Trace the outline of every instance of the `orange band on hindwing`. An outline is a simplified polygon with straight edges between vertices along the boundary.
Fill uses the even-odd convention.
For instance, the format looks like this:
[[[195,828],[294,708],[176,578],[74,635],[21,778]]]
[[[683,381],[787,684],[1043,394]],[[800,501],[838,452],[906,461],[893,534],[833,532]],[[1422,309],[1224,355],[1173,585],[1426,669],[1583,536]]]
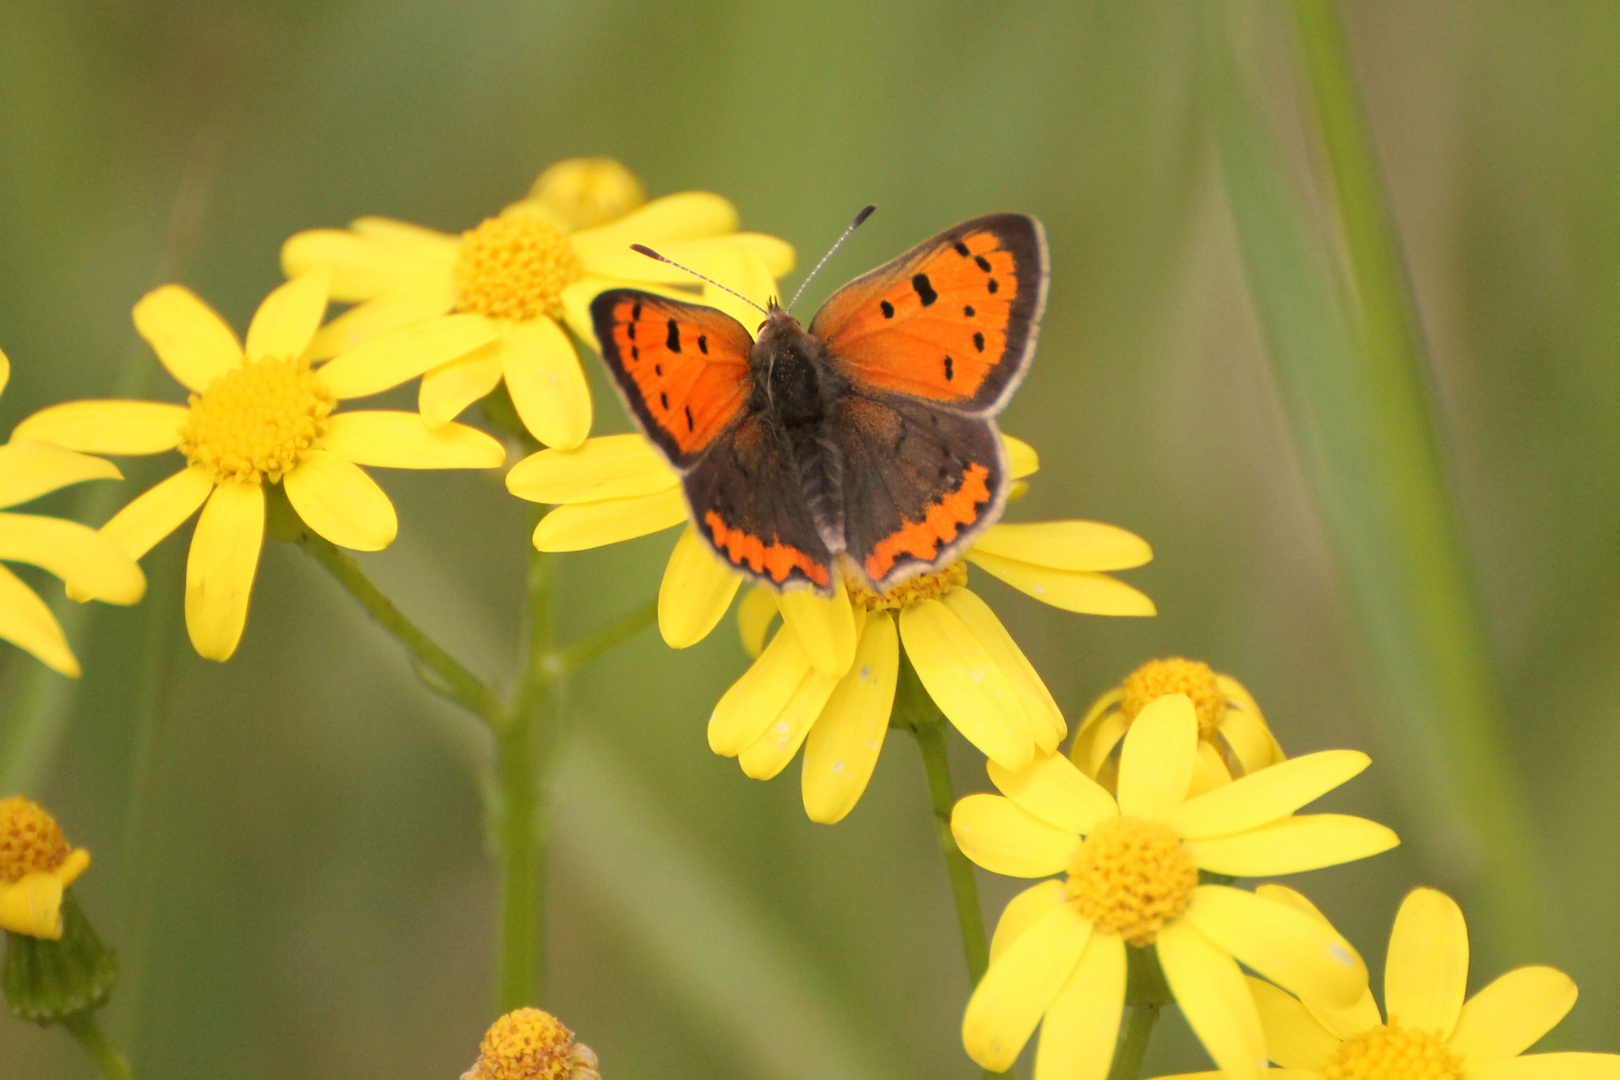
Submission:
[[[905,523],[902,528],[877,543],[864,562],[866,573],[875,583],[890,573],[899,557],[910,556],[926,562],[934,559],[942,549],[954,541],[963,527],[974,524],[980,516],[980,507],[993,500],[988,485],[989,471],[984,465],[973,463],[964,471],[961,484],[952,492],[929,507],[921,521]]]
[[[704,521],[714,545],[735,565],[748,568],[755,573],[767,576],[778,585],[784,584],[796,569],[816,586],[825,587],[831,583],[828,568],[797,548],[777,542],[767,543],[761,538],[741,530],[728,527],[715,511],[705,513]]]

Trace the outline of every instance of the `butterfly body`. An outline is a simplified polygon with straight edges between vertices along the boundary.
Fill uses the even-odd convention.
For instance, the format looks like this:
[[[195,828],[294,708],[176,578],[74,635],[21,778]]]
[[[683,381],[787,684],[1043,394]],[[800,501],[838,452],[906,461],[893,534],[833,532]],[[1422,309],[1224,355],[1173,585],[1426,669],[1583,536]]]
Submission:
[[[754,339],[740,323],[716,310],[627,289],[604,292],[591,306],[602,353],[632,415],[681,476],[695,526],[719,556],[741,572],[776,588],[808,587],[830,595],[840,568],[880,592],[909,577],[946,566],[1001,514],[1008,485],[1005,452],[993,421],[1028,366],[1046,288],[1045,248],[1038,223],[1023,215],[1002,214],[965,222],[847,285],[828,300],[807,328],[773,303]]]

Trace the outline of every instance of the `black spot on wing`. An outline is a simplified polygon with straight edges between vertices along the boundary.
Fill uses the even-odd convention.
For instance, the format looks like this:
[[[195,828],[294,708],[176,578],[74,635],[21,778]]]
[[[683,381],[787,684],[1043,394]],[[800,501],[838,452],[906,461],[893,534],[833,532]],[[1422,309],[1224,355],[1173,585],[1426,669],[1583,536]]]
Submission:
[[[912,285],[924,307],[930,306],[939,298],[926,274],[918,273],[912,279]]]
[[[970,255],[970,250],[964,242],[958,240],[954,245],[955,251],[960,255],[965,258]]]
[[[637,333],[637,323],[632,321],[627,324],[627,337],[634,343]]]
[[[991,269],[991,263],[982,255],[977,255],[974,260],[980,269],[988,273]]]
[[[695,425],[693,416],[689,405],[684,408],[685,417],[688,425],[689,432],[695,431]]]
[[[895,313],[893,305],[888,300],[882,300],[879,304],[885,318],[893,318]]]
[[[667,320],[667,333],[666,346],[673,352],[681,353],[681,342],[678,322],[673,317]]]
[[[669,408],[669,402],[667,392],[660,391],[660,402],[663,409],[667,411]]]
[[[990,278],[987,282],[987,289],[989,293],[994,294],[998,292],[999,284],[995,278]]]
[[[953,380],[953,358],[947,354],[944,358],[944,367],[945,377],[947,381]]]
[[[708,352],[706,335],[699,334],[698,341],[700,352],[706,355]]]
[[[963,315],[968,318],[972,318],[976,316],[976,309],[970,305],[968,305],[963,308]]]
[[[973,340],[977,351],[984,352],[985,340],[982,332],[975,332],[973,336]]]
[[[632,309],[631,318],[633,322],[638,322],[641,317],[643,309],[643,305],[641,301],[636,301]],[[635,333],[632,327],[632,336]]]

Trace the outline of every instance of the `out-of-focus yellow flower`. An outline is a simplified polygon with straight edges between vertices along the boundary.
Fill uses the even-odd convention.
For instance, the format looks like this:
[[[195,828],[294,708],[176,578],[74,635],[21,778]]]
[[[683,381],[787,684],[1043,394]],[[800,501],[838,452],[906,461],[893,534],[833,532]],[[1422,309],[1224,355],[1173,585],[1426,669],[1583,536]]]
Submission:
[[[0,799],[0,929],[43,939],[59,940],[63,933],[62,904],[64,891],[90,866],[90,852],[70,847],[57,821],[41,807],[22,796]]]
[[[1149,702],[1167,693],[1184,693],[1194,702],[1199,721],[1199,754],[1190,797],[1283,760],[1285,756],[1252,695],[1235,678],[1213,671],[1207,663],[1176,657],[1149,661],[1099,698],[1090,708],[1077,731],[1069,756],[1080,769],[1112,791],[1117,775],[1119,745],[1132,721]]]
[[[575,1040],[573,1033],[555,1017],[539,1009],[525,1007],[502,1016],[488,1029],[481,1043],[479,1058],[461,1080],[600,1080],[598,1058],[590,1048]]]
[[[127,553],[92,529],[78,523],[45,516],[0,512],[0,559],[37,565],[60,577],[77,596],[120,604],[139,602],[145,591],[145,576]],[[0,508],[8,509],[69,485],[92,479],[122,479],[113,463],[43,442],[17,438],[0,448]],[[40,597],[12,572],[0,564],[0,639],[15,643],[61,674],[77,677],[81,670],[57,619]],[[0,392],[9,380],[10,361],[0,352]]]
[[[1330,814],[1295,816],[1294,811],[1362,771],[1369,759],[1357,751],[1328,751],[1296,758],[1190,799],[1187,794],[1198,753],[1198,718],[1192,700],[1180,693],[1158,698],[1142,710],[1124,738],[1116,797],[1086,776],[1061,754],[1047,755],[1020,772],[989,762],[989,777],[1003,795],[969,795],[954,807],[951,830],[962,852],[987,870],[1015,877],[1066,876],[1038,884],[1010,901],[993,936],[990,965],[964,1013],[963,1040],[969,1055],[987,1071],[1008,1069],[1044,1017],[1034,1080],[1101,1080],[1109,1070],[1126,993],[1126,946],[1153,946],[1171,991],[1193,1030],[1229,1079],[1254,1080],[1265,1070],[1267,1050],[1255,1004],[1238,966],[1239,961],[1280,984],[1341,1009],[1354,1003],[1365,988],[1366,970],[1358,955],[1332,927],[1274,899],[1232,887],[1199,883],[1199,870],[1231,876],[1270,876],[1329,866],[1376,854],[1398,844],[1393,831],[1361,818]]]
[[[758,274],[773,282],[792,268],[795,252],[785,241],[759,233],[737,233],[738,215],[730,201],[709,192],[685,192],[645,202],[639,181],[619,164],[597,158],[561,162],[541,175],[530,195],[458,237],[383,218],[360,218],[348,230],[316,229],[296,234],[283,245],[282,262],[289,276],[324,267],[334,273],[333,297],[357,305],[320,331],[311,350],[314,357],[329,356],[387,330],[412,326],[430,334],[443,318],[469,316],[486,320],[493,333],[489,345],[461,358],[426,369],[401,357],[393,370],[395,384],[422,374],[418,407],[429,426],[439,427],[504,382],[519,416],[536,439],[550,447],[575,448],[585,440],[592,422],[592,402],[575,347],[564,328],[595,344],[589,302],[607,288],[630,286],[701,302],[752,319],[758,313],[682,271],[630,251],[630,244],[654,245],[666,256],[733,287]],[[698,292],[675,290],[675,286],[701,286]]]
[[[1559,1023],[1575,1004],[1578,989],[1565,973],[1547,966],[1525,966],[1506,973],[1466,1000],[1470,945],[1462,912],[1451,898],[1433,889],[1418,888],[1406,897],[1396,918],[1388,948],[1384,983],[1385,1021],[1369,988],[1349,1007],[1326,1002],[1302,990],[1297,998],[1262,979],[1249,979],[1272,1060],[1296,1080],[1609,1080],[1620,1077],[1620,1055],[1576,1052],[1523,1054]],[[1305,897],[1283,886],[1267,885],[1256,891],[1328,926],[1327,920]],[[1208,1072],[1163,1080],[1216,1080],[1222,1073]]]
[[[377,393],[394,385],[402,356],[428,367],[479,349],[495,336],[481,319],[443,320],[432,332],[383,335],[317,368],[306,354],[326,308],[330,275],[322,269],[298,277],[270,293],[252,320],[244,347],[222,319],[190,291],[174,285],[157,288],[135,305],[134,323],[169,372],[191,392],[188,406],[144,401],[81,401],[45,408],[19,424],[12,439],[38,439],[79,451],[139,455],[179,449],[187,466],[131,502],[102,528],[101,533],[137,560],[201,508],[187,563],[185,609],[189,637],[200,656],[222,661],[233,655],[242,634],[264,534],[267,484],[279,483],[307,526],[335,544],[365,552],[385,548],[397,534],[397,518],[392,502],[359,465],[419,469],[499,467],[506,456],[496,439],[459,423],[429,431],[414,414],[386,411],[333,412],[338,401]]]

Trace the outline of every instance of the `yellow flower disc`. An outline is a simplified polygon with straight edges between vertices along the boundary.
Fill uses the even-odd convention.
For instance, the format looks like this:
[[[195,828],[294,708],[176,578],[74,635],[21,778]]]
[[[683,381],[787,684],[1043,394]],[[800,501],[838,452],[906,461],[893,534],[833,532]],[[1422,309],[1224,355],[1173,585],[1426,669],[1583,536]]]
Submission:
[[[1462,1055],[1450,1049],[1436,1033],[1400,1029],[1391,1016],[1391,1023],[1370,1029],[1340,1044],[1335,1060],[1323,1070],[1324,1080],[1462,1080]]]
[[[564,234],[539,214],[518,210],[489,219],[463,235],[460,256],[453,273],[457,310],[493,318],[522,321],[561,313],[560,296],[562,290],[584,278],[584,263]]]
[[[573,1033],[551,1014],[531,1007],[524,1007],[501,1017],[486,1032],[480,1048],[480,1057],[474,1071],[484,1080],[565,1080],[575,1068],[575,1044]]]
[[[1184,912],[1198,883],[1198,868],[1176,833],[1166,824],[1121,816],[1101,823],[1078,848],[1068,870],[1067,893],[1083,914],[1105,930],[1117,933],[1132,945],[1144,946],[1154,941],[1161,927]]]
[[[21,796],[14,796],[0,801],[0,884],[13,885],[29,873],[54,870],[69,855],[70,848],[59,825],[51,815],[35,803]]]
[[[575,158],[556,163],[545,170],[531,187],[530,196],[574,230],[586,229],[621,217],[646,201],[645,190],[637,177],[618,161],[606,158]]]
[[[267,358],[250,361],[214,381],[202,395],[191,395],[189,416],[180,429],[180,450],[191,462],[208,470],[215,482],[257,480],[264,476],[275,482],[297,465],[317,443],[333,405],[332,398],[318,388],[307,360]]]
[[[920,575],[902,582],[886,593],[878,594],[849,578],[846,583],[851,601],[868,611],[903,609],[926,600],[938,598],[954,588],[964,586],[968,577],[966,564],[959,561],[938,572]]]
[[[1140,667],[1123,681],[1121,711],[1133,720],[1140,711],[1157,698],[1176,693],[1186,694],[1193,702],[1196,710],[1201,738],[1212,739],[1227,710],[1226,698],[1219,686],[1216,675],[1208,664],[1177,657],[1150,661]]]

